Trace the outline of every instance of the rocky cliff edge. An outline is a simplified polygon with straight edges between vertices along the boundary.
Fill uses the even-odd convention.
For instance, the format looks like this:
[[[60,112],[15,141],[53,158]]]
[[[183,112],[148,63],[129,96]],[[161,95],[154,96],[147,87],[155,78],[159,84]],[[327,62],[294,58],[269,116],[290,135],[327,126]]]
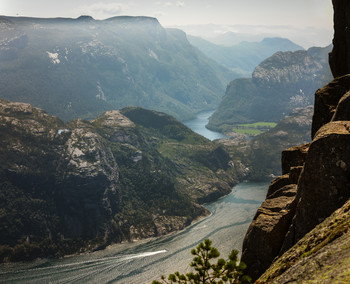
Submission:
[[[259,209],[244,239],[242,259],[248,266],[248,274],[255,279],[259,278],[257,283],[302,283],[306,281],[321,283],[343,283],[350,281],[349,266],[350,245],[349,224],[350,172],[350,65],[348,61],[349,37],[347,32],[349,27],[347,16],[350,12],[349,1],[333,0],[335,12],[335,30],[334,49],[330,56],[330,63],[333,74],[339,76],[324,87],[318,90],[315,95],[315,103],[312,127],[312,143],[286,149],[282,154],[282,166],[283,176],[279,177],[272,181],[265,200]]]

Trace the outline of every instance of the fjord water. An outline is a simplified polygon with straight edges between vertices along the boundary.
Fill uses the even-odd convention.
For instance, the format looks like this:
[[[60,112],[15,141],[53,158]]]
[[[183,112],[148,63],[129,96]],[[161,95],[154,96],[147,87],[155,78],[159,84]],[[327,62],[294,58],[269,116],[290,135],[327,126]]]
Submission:
[[[0,283],[126,283],[130,284],[149,283],[163,275],[177,271],[186,272],[189,264],[192,259],[190,252],[200,241],[209,238],[213,241],[213,245],[222,253],[221,257],[226,257],[232,249],[241,250],[244,235],[258,207],[264,199],[268,185],[264,183],[242,183],[233,188],[232,194],[204,206],[213,213],[208,217],[180,232],[170,235],[149,240],[110,246],[105,250],[83,255],[67,257],[59,260],[50,259],[38,260],[28,263],[4,264],[0,266]]]
[[[218,132],[215,132],[208,129],[204,126],[209,122],[209,118],[213,113],[214,111],[210,110],[212,111],[208,111],[200,112],[195,119],[184,122],[185,125],[195,132],[205,137],[210,140],[225,138],[226,136]]]

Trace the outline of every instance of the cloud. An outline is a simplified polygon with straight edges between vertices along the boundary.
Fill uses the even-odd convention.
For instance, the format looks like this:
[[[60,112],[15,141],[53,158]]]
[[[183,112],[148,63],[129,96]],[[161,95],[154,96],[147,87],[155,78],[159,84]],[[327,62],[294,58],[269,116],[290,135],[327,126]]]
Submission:
[[[174,5],[170,2],[168,0],[167,2],[161,1],[157,1],[156,3],[155,1],[155,5],[163,7],[169,7]]]
[[[177,7],[184,7],[185,6],[185,2],[183,1],[177,1],[176,4]]]
[[[99,2],[91,5],[83,6],[80,7],[79,10],[82,14],[93,15],[91,16],[98,15],[117,15],[121,14],[126,7],[124,4],[118,3],[107,3]]]
[[[170,7],[174,6],[179,7],[183,7],[185,6],[185,2],[183,1],[176,1],[175,3],[168,1],[159,1],[155,2],[155,5],[163,7]]]

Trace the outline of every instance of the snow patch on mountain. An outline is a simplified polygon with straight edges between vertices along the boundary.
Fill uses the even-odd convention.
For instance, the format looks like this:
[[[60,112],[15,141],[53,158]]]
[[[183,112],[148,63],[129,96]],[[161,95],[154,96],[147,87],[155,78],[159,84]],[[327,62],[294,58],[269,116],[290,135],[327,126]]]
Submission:
[[[50,53],[49,51],[45,52],[47,53],[50,59],[53,64],[60,64],[60,59],[59,61],[58,56],[60,54],[56,53]]]

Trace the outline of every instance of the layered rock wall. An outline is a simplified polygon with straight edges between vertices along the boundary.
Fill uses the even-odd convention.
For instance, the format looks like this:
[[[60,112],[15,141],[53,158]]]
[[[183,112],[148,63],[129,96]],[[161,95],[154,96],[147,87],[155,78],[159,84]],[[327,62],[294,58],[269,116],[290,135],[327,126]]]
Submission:
[[[315,108],[315,114],[313,120],[314,137],[312,143],[295,147],[284,151],[282,157],[282,167],[284,175],[276,179],[271,183],[266,200],[262,205],[248,230],[244,242],[242,259],[248,266],[251,277],[256,278],[265,271],[276,257],[281,255],[291,247],[307,233],[345,203],[350,197],[350,126],[349,97],[350,86],[347,82],[350,76],[346,75],[333,81],[316,93]],[[280,199],[285,199],[285,203],[275,200],[274,193],[281,193]],[[295,190],[285,192],[285,187],[291,184],[295,186]],[[273,214],[267,211],[267,206],[276,208]],[[337,121],[338,117],[344,120]],[[291,217],[286,219],[286,214]],[[270,235],[273,230],[274,236]]]

